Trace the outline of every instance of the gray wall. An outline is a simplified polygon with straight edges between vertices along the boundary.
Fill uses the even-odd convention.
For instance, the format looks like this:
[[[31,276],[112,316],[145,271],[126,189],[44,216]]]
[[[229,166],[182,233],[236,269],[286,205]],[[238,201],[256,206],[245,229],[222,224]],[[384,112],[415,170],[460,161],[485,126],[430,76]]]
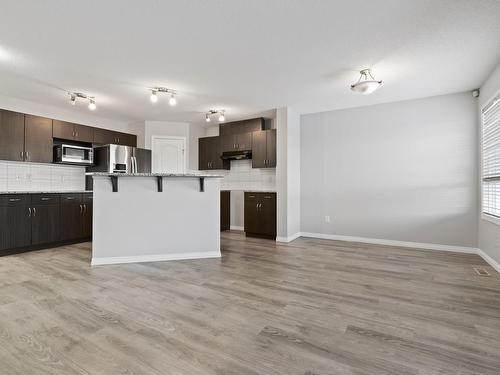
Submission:
[[[500,264],[500,225],[487,221],[479,216],[479,236],[478,247]],[[495,71],[490,76],[482,86],[479,101],[479,107],[481,107],[489,101],[494,96],[500,93],[500,65],[498,65]]]
[[[478,159],[477,104],[468,92],[450,95],[301,116],[301,232],[307,232],[428,243],[477,247],[478,191],[477,187]],[[325,223],[325,215],[331,216],[331,223]]]

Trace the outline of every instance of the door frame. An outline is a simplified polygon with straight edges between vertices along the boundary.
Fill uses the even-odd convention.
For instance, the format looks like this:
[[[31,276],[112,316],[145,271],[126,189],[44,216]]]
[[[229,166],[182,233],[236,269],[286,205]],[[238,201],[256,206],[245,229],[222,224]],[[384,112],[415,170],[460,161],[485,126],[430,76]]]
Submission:
[[[151,167],[152,173],[154,168],[153,168],[155,164],[154,157],[155,154],[153,149],[155,140],[182,140],[183,142],[183,152],[184,170],[180,173],[186,173],[187,167],[187,141],[186,137],[180,136],[158,135],[152,135],[151,138],[151,155],[152,153]]]

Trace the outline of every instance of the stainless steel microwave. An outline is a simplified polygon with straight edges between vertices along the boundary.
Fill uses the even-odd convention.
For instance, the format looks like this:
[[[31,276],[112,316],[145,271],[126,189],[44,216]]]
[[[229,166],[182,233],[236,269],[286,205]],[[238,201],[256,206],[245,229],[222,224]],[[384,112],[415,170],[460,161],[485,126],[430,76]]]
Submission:
[[[66,164],[87,165],[93,165],[93,149],[89,147],[80,146],[65,144],[54,145],[54,163]]]

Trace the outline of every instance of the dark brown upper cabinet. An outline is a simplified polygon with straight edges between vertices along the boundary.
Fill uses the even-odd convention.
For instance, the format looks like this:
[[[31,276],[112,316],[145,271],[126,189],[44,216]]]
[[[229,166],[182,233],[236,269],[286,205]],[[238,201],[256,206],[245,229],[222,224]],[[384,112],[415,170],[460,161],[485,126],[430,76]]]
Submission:
[[[265,130],[257,131],[252,133],[252,168],[272,168],[276,167],[276,129],[269,130]]]
[[[94,138],[93,143],[101,145],[110,144],[118,144],[128,146],[136,147],[137,143],[137,138],[135,135],[108,130],[107,129],[95,128],[94,131]]]
[[[199,138],[199,170],[230,169],[230,161],[221,159],[222,152],[221,145],[221,137],[216,136],[214,137],[207,137]]]
[[[52,123],[52,119],[31,115],[25,115],[24,160],[31,162],[38,162],[51,163],[53,160]]]
[[[248,150],[252,150],[252,133],[242,133],[238,134],[230,135],[225,135],[221,137],[222,139],[222,152],[241,151]]]
[[[253,118],[255,119],[244,120],[225,123],[219,124],[219,136],[233,135],[245,133],[252,133],[252,132],[265,129],[265,122],[264,118]]]
[[[94,129],[94,136],[93,143],[101,145],[110,144],[116,144],[116,137],[115,132],[105,129],[98,128]]]
[[[25,130],[24,126],[25,114],[4,110],[0,110],[0,160],[23,161],[24,159],[24,134]]]
[[[82,142],[91,143],[94,141],[94,128],[87,126],[68,122],[57,120],[53,120],[53,137],[61,139],[78,141]]]

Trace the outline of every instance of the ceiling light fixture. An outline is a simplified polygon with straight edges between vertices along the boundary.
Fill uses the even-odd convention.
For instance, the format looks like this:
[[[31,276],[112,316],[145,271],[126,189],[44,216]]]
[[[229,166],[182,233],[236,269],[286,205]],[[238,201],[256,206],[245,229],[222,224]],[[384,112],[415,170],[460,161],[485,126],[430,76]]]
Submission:
[[[219,115],[218,118],[219,122],[224,122],[225,120],[225,110],[220,110],[210,109],[205,115],[205,121],[208,122],[206,123],[211,122],[211,116],[215,115]]]
[[[169,102],[170,106],[175,106],[177,103],[176,97],[177,93],[177,91],[169,88],[161,87],[153,87],[155,88],[150,88],[151,93],[152,93],[150,97],[151,102],[156,103],[158,100],[158,93],[163,93],[170,94]]]
[[[170,99],[169,98],[169,103],[171,106],[175,106],[177,103],[177,101],[173,93],[172,92]]]
[[[97,108],[96,105],[95,97],[94,96],[90,96],[79,92],[67,92],[70,97],[70,104],[74,106],[76,103],[78,98],[87,100],[89,101],[88,108],[93,111]]]
[[[152,90],[152,92],[150,98],[151,102],[156,103],[158,100],[157,92],[156,90]]]
[[[364,69],[360,71],[360,76],[357,82],[351,85],[351,90],[361,94],[366,95],[373,93],[376,90],[382,85],[382,81],[377,81],[372,75],[370,69]]]
[[[93,111],[96,110],[97,106],[96,108],[96,103],[94,98],[93,97],[89,97],[89,101],[88,108]]]

